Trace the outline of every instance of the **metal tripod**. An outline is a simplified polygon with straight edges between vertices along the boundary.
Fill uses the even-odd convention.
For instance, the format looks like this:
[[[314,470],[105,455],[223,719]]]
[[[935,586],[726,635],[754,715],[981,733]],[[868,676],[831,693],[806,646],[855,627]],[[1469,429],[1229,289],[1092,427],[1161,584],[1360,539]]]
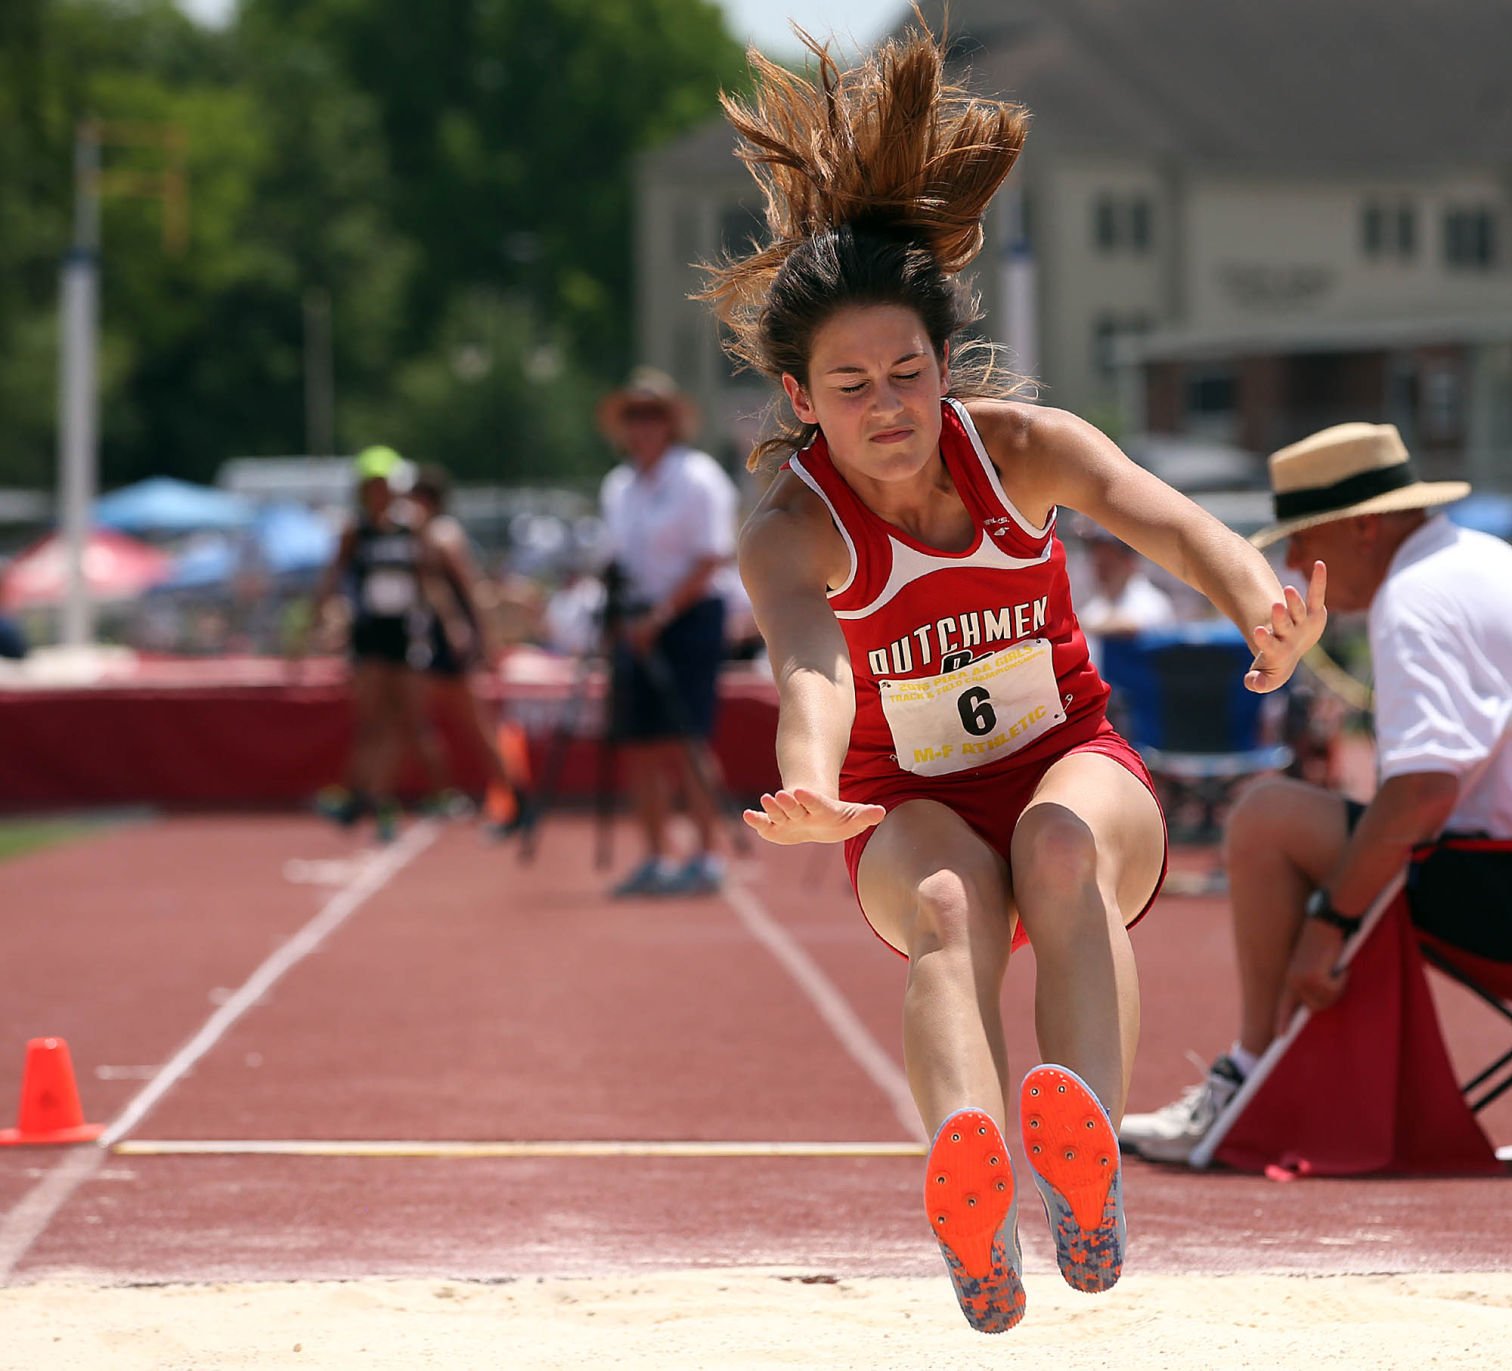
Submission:
[[[613,564],[604,573],[605,594],[598,614],[593,646],[578,655],[566,703],[551,733],[540,786],[536,792],[534,817],[522,833],[518,859],[526,864],[534,860],[540,823],[558,803],[562,773],[570,745],[581,733],[580,724],[589,701],[597,663],[605,663],[603,709],[596,742],[594,803],[596,868],[605,870],[612,861],[612,835],[618,775],[620,732],[616,706],[624,683],[616,679],[616,643],[624,621],[623,576]],[[706,747],[691,733],[690,722],[670,666],[661,652],[655,647],[639,661],[685,751],[692,777],[713,809],[731,820],[733,849],[744,855],[749,849],[748,829],[711,762]]]

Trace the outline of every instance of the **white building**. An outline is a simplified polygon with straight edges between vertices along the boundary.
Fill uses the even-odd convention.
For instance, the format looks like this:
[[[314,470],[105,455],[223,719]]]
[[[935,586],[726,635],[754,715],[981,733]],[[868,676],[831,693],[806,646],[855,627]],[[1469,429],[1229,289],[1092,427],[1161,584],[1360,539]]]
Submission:
[[[974,271],[989,314],[984,324],[1043,385],[1044,400],[1078,411],[1115,432],[1197,433],[1263,453],[1334,421],[1395,421],[1427,469],[1512,488],[1512,2],[1479,0],[950,0],[951,55],[971,89],[1022,100],[1034,115],[1025,155],[990,212],[988,243]],[[699,397],[708,418],[703,440],[732,460],[746,447],[768,390],[753,377],[732,377],[706,308],[687,299],[702,279],[691,265],[741,241],[753,228],[760,198],[719,121],[645,158],[638,191],[638,323],[642,358],[670,370]],[[939,32],[940,0],[923,8]]]

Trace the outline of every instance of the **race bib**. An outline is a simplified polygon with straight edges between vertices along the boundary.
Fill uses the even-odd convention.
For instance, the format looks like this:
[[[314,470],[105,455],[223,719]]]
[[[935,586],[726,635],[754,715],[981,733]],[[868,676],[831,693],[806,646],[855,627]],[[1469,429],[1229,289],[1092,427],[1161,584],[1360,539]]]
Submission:
[[[405,614],[414,606],[416,598],[415,578],[411,572],[391,568],[378,568],[369,573],[363,584],[363,607],[368,614],[384,617],[395,617]]]
[[[931,678],[878,681],[881,703],[892,734],[899,767],[924,777],[960,772],[1011,755],[1066,720],[1048,640],[1032,638]]]

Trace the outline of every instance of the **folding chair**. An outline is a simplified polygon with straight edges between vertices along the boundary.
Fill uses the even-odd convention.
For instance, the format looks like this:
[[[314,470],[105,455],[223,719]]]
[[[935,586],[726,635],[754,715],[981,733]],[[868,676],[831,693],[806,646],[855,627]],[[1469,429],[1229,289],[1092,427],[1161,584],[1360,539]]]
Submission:
[[[1512,927],[1512,841],[1476,835],[1448,834],[1415,850],[1408,878],[1420,951],[1431,966],[1475,995],[1507,1021],[1512,1023],[1512,964],[1504,931]],[[1511,1048],[1461,1087],[1476,1113],[1512,1088],[1512,1052]]]
[[[1471,992],[1512,1025],[1512,965],[1475,956],[1418,930],[1418,946],[1425,960],[1439,972]],[[1512,1048],[1460,1086],[1472,1112],[1478,1113],[1512,1088]],[[1485,1086],[1484,1092],[1476,1097],[1475,1092]]]
[[[1273,1043],[1191,1156],[1191,1166],[1202,1168],[1216,1160],[1239,1170],[1283,1175],[1448,1174],[1501,1174],[1503,1168],[1453,1075],[1419,953],[1419,935],[1409,916],[1401,877],[1377,899],[1344,951],[1350,979],[1339,1001],[1321,1014],[1300,1008],[1284,1034]]]
[[[1219,812],[1237,783],[1250,775],[1284,768],[1293,760],[1290,747],[1265,739],[1266,699],[1243,686],[1254,655],[1240,632],[1226,621],[1206,621],[1143,631],[1132,636],[1110,636],[1103,640],[1101,672],[1115,693],[1110,713],[1157,780],[1166,784],[1170,810],[1176,815],[1189,796],[1201,803],[1201,817],[1191,837],[1208,840],[1217,834]]]

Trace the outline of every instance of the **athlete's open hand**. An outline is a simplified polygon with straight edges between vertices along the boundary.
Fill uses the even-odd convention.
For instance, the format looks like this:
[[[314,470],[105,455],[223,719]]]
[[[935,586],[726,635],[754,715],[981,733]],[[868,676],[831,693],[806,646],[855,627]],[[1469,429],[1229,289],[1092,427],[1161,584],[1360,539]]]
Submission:
[[[1245,685],[1257,694],[1275,691],[1289,679],[1302,656],[1319,640],[1327,619],[1325,603],[1326,567],[1322,561],[1315,561],[1304,600],[1297,588],[1287,585],[1284,591],[1284,600],[1273,605],[1270,624],[1255,627],[1252,637],[1257,650],[1251,669],[1245,676]]]
[[[746,809],[743,816],[746,823],[768,841],[788,845],[808,842],[831,843],[843,842],[880,822],[888,813],[883,806],[846,802],[802,788],[761,795],[762,812]]]

